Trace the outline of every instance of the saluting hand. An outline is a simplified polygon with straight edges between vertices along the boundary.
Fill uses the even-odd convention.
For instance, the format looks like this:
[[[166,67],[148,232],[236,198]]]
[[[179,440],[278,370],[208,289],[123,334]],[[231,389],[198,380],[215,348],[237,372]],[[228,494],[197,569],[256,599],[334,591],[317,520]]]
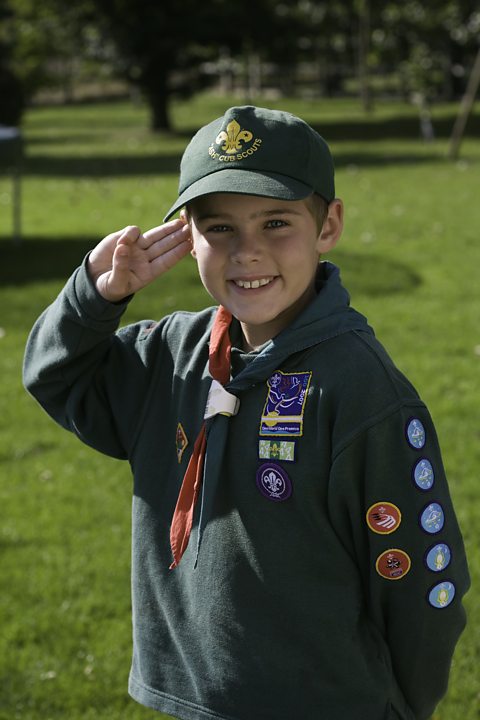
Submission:
[[[89,256],[88,269],[99,293],[108,301],[117,302],[148,285],[179,262],[191,250],[190,227],[183,219],[176,219],[142,233],[138,227],[130,226],[106,236],[93,250]]]

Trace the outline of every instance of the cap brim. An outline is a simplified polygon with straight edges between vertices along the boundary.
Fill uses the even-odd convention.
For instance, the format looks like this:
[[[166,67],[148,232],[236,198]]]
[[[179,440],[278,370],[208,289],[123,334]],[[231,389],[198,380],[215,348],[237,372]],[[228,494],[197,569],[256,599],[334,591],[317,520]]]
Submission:
[[[231,168],[215,172],[202,178],[188,187],[178,198],[164,218],[164,223],[187,203],[199,197],[214,193],[231,193],[246,194],[288,200],[302,200],[314,192],[313,188],[290,177],[278,174]]]

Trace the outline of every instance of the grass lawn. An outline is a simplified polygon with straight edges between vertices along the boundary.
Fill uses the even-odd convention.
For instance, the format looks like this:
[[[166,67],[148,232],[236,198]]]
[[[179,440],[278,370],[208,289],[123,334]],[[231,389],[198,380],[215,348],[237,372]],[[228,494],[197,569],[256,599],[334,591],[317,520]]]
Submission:
[[[0,175],[0,544],[2,575],[0,609],[0,720],[153,720],[160,716],[135,704],[125,693],[131,650],[129,573],[131,481],[128,466],[94,453],[54,425],[25,393],[21,384],[21,361],[27,333],[38,314],[51,300],[88,249],[104,235],[129,223],[147,228],[160,223],[176,192],[178,162],[183,148],[195,128],[222,113],[230,101],[208,96],[174,106],[175,133],[150,135],[146,110],[126,103],[33,109],[25,119],[26,154],[23,187],[23,243],[15,247],[11,241],[11,189],[8,177]],[[436,422],[452,493],[468,551],[474,587],[465,600],[470,623],[456,650],[448,695],[436,710],[435,720],[478,720],[480,704],[480,657],[479,544],[480,510],[478,480],[480,464],[480,245],[477,238],[480,225],[480,107],[472,119],[457,163],[444,158],[455,109],[447,106],[435,110],[436,141],[427,144],[418,138],[418,121],[412,108],[392,103],[379,104],[371,116],[365,117],[354,100],[321,102],[289,101],[274,103],[303,116],[330,140],[337,162],[337,191],[347,206],[344,238],[330,258],[339,264],[356,308],[368,316],[378,335],[424,398]],[[197,309],[211,303],[197,279],[194,261],[187,259],[156,286],[147,289],[133,301],[126,320],[159,317],[178,308]]]

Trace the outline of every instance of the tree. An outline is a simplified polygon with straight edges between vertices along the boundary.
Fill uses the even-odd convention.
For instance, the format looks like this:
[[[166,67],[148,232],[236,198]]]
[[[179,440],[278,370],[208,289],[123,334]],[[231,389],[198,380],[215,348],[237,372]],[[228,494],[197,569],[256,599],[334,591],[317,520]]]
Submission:
[[[169,129],[171,125],[169,113],[169,100],[173,94],[188,95],[203,87],[207,80],[200,68],[206,60],[216,59],[220,46],[228,46],[234,53],[241,50],[243,37],[248,37],[254,29],[262,24],[262,18],[268,10],[268,3],[258,0],[253,13],[246,13],[244,4],[217,0],[200,3],[196,0],[162,0],[97,0],[95,7],[101,14],[103,31],[113,39],[117,48],[118,68],[122,74],[141,89],[151,109],[151,127],[155,130]]]
[[[92,0],[79,0],[72,4],[62,0],[42,0],[41,4],[33,0],[10,0],[8,17],[0,22],[0,28],[11,41],[11,63],[13,71],[21,82],[24,97],[27,102],[32,99],[38,90],[45,87],[62,88],[66,99],[71,99],[72,87],[76,80],[83,62],[90,56],[94,55],[91,41],[92,31],[95,35],[95,27],[92,23],[93,13]],[[0,0],[8,4],[9,0]]]
[[[15,126],[19,125],[25,105],[25,99],[21,80],[15,72],[13,65],[13,45],[10,30],[13,14],[4,0],[0,0],[0,96],[2,99],[0,106],[0,125]]]

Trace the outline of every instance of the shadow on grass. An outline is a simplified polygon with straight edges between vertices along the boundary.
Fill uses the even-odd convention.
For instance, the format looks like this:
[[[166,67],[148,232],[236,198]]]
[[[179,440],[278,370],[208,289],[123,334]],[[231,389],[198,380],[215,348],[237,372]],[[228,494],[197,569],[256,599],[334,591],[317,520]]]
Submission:
[[[181,155],[177,154],[120,155],[116,156],[86,155],[81,157],[75,156],[59,156],[39,155],[31,156],[27,154],[22,160],[22,172],[24,176],[82,177],[108,177],[141,176],[172,174],[177,175],[179,171]]]
[[[66,280],[87,254],[98,242],[98,238],[73,237],[63,240],[28,237],[21,244],[16,246],[4,240],[0,240],[0,286],[24,286],[34,282],[57,280]],[[391,260],[380,255],[365,255],[336,251],[332,256],[332,261],[340,266],[343,280],[346,286],[352,294],[361,294],[373,296],[380,296],[412,291],[421,284],[421,277],[411,267]]]
[[[85,177],[90,178],[107,177],[152,176],[167,174],[177,175],[179,171],[181,154],[151,155],[102,156],[96,155],[79,157],[38,155],[23,158],[22,171],[24,177],[42,176],[61,177]],[[445,160],[436,150],[428,151],[423,144],[419,146],[418,152],[388,152],[376,150],[372,144],[366,143],[365,150],[354,152],[337,151],[334,156],[337,169],[350,165],[365,166],[409,165],[430,162],[441,162]]]
[[[175,174],[179,171],[181,152],[159,153],[121,153],[117,156],[99,154],[91,151],[88,129],[66,136],[34,138],[26,144],[22,168],[24,176],[81,177],[100,177]],[[324,123],[313,123],[313,127],[331,143],[354,142],[364,142],[364,147],[353,152],[337,147],[335,154],[336,166],[339,168],[353,164],[361,166],[407,165],[417,163],[446,161],[436,146],[426,144],[421,138],[418,117],[408,115],[391,118],[374,118],[328,121]],[[86,152],[81,156],[69,155],[29,154],[28,147],[42,142],[58,144],[73,141],[84,143]],[[450,136],[455,118],[453,114],[432,121],[436,139],[445,139]],[[374,142],[384,140],[399,141],[404,140],[418,141],[418,149],[409,147],[407,152],[392,147],[392,151],[376,147]],[[470,117],[464,137],[480,137],[480,115]],[[198,128],[164,133],[166,144],[169,138],[184,138],[186,144]],[[4,165],[0,156],[0,167]]]
[[[318,132],[326,137],[330,142],[337,141],[410,140],[421,139],[421,134],[419,118],[414,115],[406,115],[389,118],[377,119],[372,117],[362,120],[357,118],[350,120],[346,119],[339,121],[320,123],[316,123],[312,125]],[[445,139],[450,137],[456,116],[453,112],[441,118],[432,117],[432,124],[435,137],[439,139]],[[471,115],[465,129],[464,137],[480,137],[480,115]]]

